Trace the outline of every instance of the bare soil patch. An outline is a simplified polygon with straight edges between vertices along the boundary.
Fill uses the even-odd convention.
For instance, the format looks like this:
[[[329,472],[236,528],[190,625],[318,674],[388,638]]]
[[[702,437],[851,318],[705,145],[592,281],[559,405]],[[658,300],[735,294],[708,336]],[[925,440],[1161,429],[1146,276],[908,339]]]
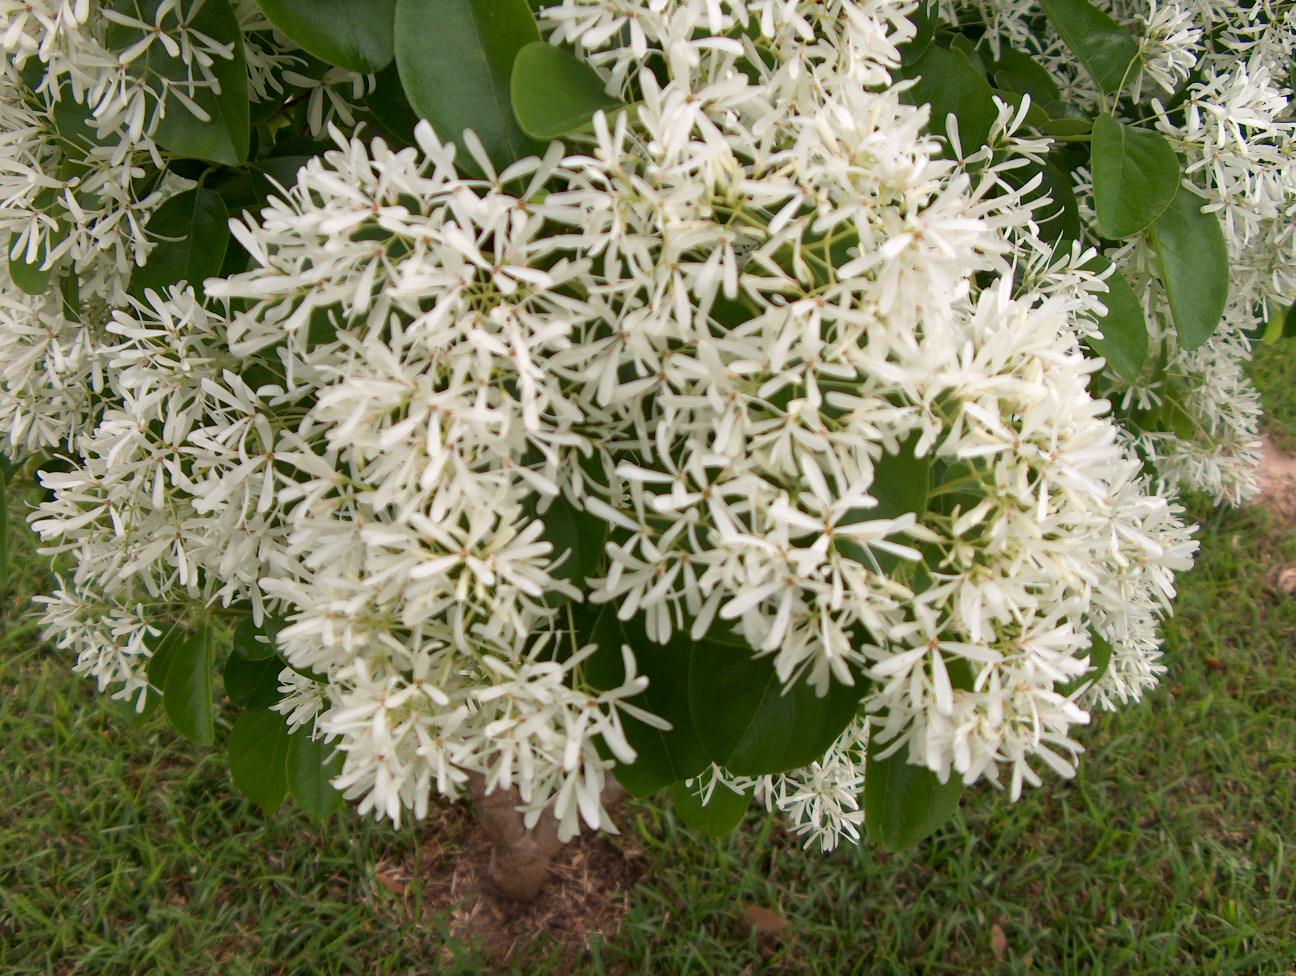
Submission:
[[[643,846],[625,831],[618,836],[585,832],[563,847],[554,859],[544,888],[533,902],[517,904],[488,893],[487,878],[491,848],[469,805],[448,803],[426,819],[418,834],[418,850],[379,861],[374,881],[402,899],[409,911],[415,909],[411,882],[419,877],[423,912],[429,918],[447,919],[452,938],[479,943],[491,956],[499,972],[528,960],[551,954],[569,964],[590,958],[592,941],[614,941],[628,909],[631,891],[645,874],[648,864]],[[436,972],[435,960],[429,960],[429,972]],[[618,820],[629,819],[624,810]]]
[[[1286,522],[1296,522],[1296,455],[1279,448],[1269,437],[1262,439],[1263,453],[1259,475],[1261,492],[1253,504],[1265,504]]]

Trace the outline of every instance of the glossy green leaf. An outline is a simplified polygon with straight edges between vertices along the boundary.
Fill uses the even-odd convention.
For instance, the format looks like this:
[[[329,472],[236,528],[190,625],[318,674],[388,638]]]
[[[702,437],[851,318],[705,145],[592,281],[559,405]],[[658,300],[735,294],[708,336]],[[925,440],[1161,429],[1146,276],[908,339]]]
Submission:
[[[864,808],[869,840],[888,850],[897,851],[915,846],[930,835],[954,815],[964,788],[961,778],[953,772],[946,783],[941,783],[932,770],[907,763],[905,748],[884,759],[876,758],[875,753],[882,750],[870,744],[865,773]]]
[[[1087,0],[1040,0],[1043,10],[1068,47],[1075,53],[1104,93],[1116,92],[1135,81],[1141,68],[1138,42],[1108,14]]]
[[[286,762],[290,738],[283,717],[274,712],[266,710],[249,710],[241,713],[232,727],[228,741],[227,751],[233,784],[247,799],[263,807],[267,813],[273,813],[281,805],[287,790]]]
[[[606,93],[604,80],[589,64],[567,49],[539,41],[528,44],[519,51],[514,62],[511,77],[511,100],[520,127],[528,135],[539,140],[552,140],[585,128],[599,111],[611,112],[625,103]]]
[[[1173,201],[1152,226],[1151,235],[1180,343],[1185,349],[1192,350],[1206,342],[1219,326],[1227,304],[1230,280],[1229,256],[1218,214],[1203,211],[1204,201],[1191,191],[1181,186]]]
[[[212,632],[210,623],[203,620],[192,633],[187,634],[175,644],[163,684],[163,707],[170,721],[182,735],[199,745],[208,746],[214,742],[214,693]]]
[[[1094,120],[1091,148],[1091,167],[1096,211],[1102,236],[1113,239],[1127,238],[1142,231],[1166,210],[1178,191],[1181,177],[1180,161],[1174,149],[1164,135],[1149,129],[1125,125],[1108,113],[1102,113]]]
[[[431,123],[441,139],[455,141],[461,148],[455,159],[461,170],[479,176],[482,170],[464,150],[463,131],[472,128],[497,172],[518,159],[541,152],[544,148],[521,130],[510,103],[510,85],[515,57],[524,46],[542,39],[527,0],[398,0],[395,23],[395,55],[400,78],[411,107]]]
[[[772,657],[754,658],[750,647],[706,639],[695,645],[689,682],[689,696],[694,725],[711,761],[738,775],[764,775],[788,771],[818,760],[856,716],[862,693],[860,684],[850,688],[833,679],[826,695],[821,697],[804,679],[798,679],[786,690],[776,674]]]
[[[693,789],[681,782],[673,784],[672,793],[676,810],[682,821],[689,827],[709,837],[720,837],[729,833],[740,824],[752,798],[752,793],[738,793],[723,784],[716,784],[706,805]]]
[[[1282,333],[1282,338],[1291,338],[1296,337],[1296,303],[1293,303],[1287,310],[1283,318]]]
[[[1100,297],[1107,308],[1107,313],[1097,323],[1103,334],[1102,338],[1089,337],[1085,340],[1093,351],[1104,358],[1110,367],[1127,380],[1135,380],[1140,374],[1148,356],[1149,335],[1144,308],[1127,280],[1119,271],[1114,271],[1106,280],[1108,292]]]
[[[628,644],[636,655],[638,672],[649,677],[649,688],[631,702],[672,723],[670,730],[660,730],[628,716],[623,719],[626,737],[638,755],[632,765],[618,763],[614,771],[617,779],[634,796],[645,797],[676,781],[692,778],[708,767],[709,760],[693,722],[689,699],[689,679],[693,642],[677,632],[665,646],[649,640],[639,618],[624,622],[617,619],[613,605],[607,605],[591,618],[594,623],[587,634],[581,634],[578,644],[597,643],[598,651],[584,662],[584,676],[594,687],[607,690],[624,682],[621,644]]]
[[[322,739],[312,740],[307,730],[300,729],[290,736],[286,760],[286,772],[288,789],[300,809],[313,819],[322,820],[345,806],[343,795],[330,784],[341,772],[344,758],[342,752]]]
[[[307,52],[332,65],[364,74],[378,72],[393,60],[396,0],[257,0],[262,12],[279,30]]]
[[[169,286],[187,281],[201,297],[203,280],[219,274],[231,236],[228,226],[229,214],[221,194],[201,186],[184,192],[168,200],[154,212],[146,224],[145,233],[155,245],[143,266],[136,268],[131,280],[132,291],[140,297],[147,288],[160,292]]]
[[[201,4],[191,4],[180,9],[194,10],[186,19],[191,28],[231,48],[233,58],[215,58],[211,68],[220,85],[219,94],[212,88],[196,89],[191,98],[209,116],[205,121],[196,116],[173,94],[169,94],[153,137],[159,146],[178,155],[234,166],[247,160],[250,147],[250,123],[247,62],[239,22],[228,0],[206,0]],[[130,68],[148,84],[160,87],[169,82],[185,81],[191,69],[178,57],[172,57],[163,44],[155,43]],[[107,47],[120,52],[143,39],[144,31],[110,22],[106,32]],[[162,0],[114,0],[112,5],[128,15],[152,23]],[[174,25],[175,13],[165,22]]]
[[[234,705],[248,709],[268,709],[280,699],[278,674],[285,668],[283,662],[275,656],[258,660],[250,660],[237,654],[230,654],[226,662],[223,674],[223,681],[226,694]]]
[[[947,135],[947,119],[952,114],[957,120],[960,143],[966,153],[983,145],[997,116],[990,86],[983,73],[979,72],[961,52],[953,52],[932,44],[923,55],[911,64],[905,65],[896,73],[899,78],[918,78],[917,82],[900,97],[909,104],[930,106],[929,130],[940,135]]]

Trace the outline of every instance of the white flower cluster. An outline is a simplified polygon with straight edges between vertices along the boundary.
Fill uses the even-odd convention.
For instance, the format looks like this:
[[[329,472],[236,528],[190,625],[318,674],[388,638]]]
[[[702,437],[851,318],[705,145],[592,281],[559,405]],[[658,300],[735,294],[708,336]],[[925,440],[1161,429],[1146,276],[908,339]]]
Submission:
[[[71,438],[72,470],[44,476],[52,495],[33,524],[52,547],[76,557],[76,573],[46,600],[46,624],[90,676],[138,697],[156,632],[154,608],[189,603],[285,616],[282,713],[343,750],[339,787],[367,813],[422,816],[433,792],[456,797],[472,772],[493,788],[517,788],[534,817],[552,803],[565,834],[611,825],[599,802],[610,759],[633,759],[622,718],[663,724],[633,704],[654,646],[598,648],[579,639],[570,603],[609,604],[623,620],[640,616],[653,642],[731,629],[786,682],[859,685],[863,718],[813,767],[751,785],[825,847],[856,836],[867,737],[942,777],[1038,784],[1038,762],[1070,776],[1088,706],[1137,699],[1160,671],[1155,630],[1194,547],[1165,486],[1151,481],[1089,384],[1097,363],[1083,356],[1075,334],[1098,300],[1085,251],[1054,258],[1035,236],[1036,207],[1008,174],[1042,147],[1015,134],[1024,114],[1004,105],[986,147],[949,162],[892,80],[913,4],[878,0],[563,0],[540,13],[552,41],[575,45],[637,109],[595,119],[594,132],[567,156],[560,143],[497,174],[470,140],[485,180],[460,177],[452,148],[421,123],[413,148],[343,135],[255,219],[233,225],[252,269],[228,278],[136,299],[105,292],[93,390],[102,408],[44,441]],[[608,526],[598,570],[585,576],[543,535],[555,508]],[[590,654],[622,656],[625,680],[601,691],[588,678]],[[1096,684],[1083,682],[1095,645],[1113,646],[1111,666]],[[5,369],[20,377],[19,353],[0,345]]]
[[[1187,414],[1178,431],[1156,431],[1137,437],[1136,447],[1163,475],[1224,502],[1239,503],[1256,494],[1260,454],[1258,397],[1243,372],[1251,350],[1244,333],[1259,331],[1296,299],[1296,227],[1290,218],[1296,203],[1296,157],[1289,85],[1296,59],[1296,10],[1276,0],[1243,3],[1214,0],[1097,0],[1097,4],[1138,37],[1142,74],[1132,94],[1152,98],[1149,119],[1187,160],[1184,189],[1202,197],[1204,209],[1220,213],[1230,257],[1231,289],[1226,324],[1203,348],[1188,353],[1179,346],[1164,291],[1154,279],[1155,258],[1145,240],[1108,255],[1134,284],[1144,303],[1153,335],[1152,364],[1135,385],[1112,388],[1112,395],[1139,409],[1156,409],[1169,399]],[[1090,76],[1045,21],[1038,0],[944,0],[941,12],[955,22],[985,20],[991,27],[986,39],[993,48],[1001,39],[1040,57],[1071,102],[1092,108],[1104,100]],[[1092,187],[1079,186],[1082,207],[1091,201]]]

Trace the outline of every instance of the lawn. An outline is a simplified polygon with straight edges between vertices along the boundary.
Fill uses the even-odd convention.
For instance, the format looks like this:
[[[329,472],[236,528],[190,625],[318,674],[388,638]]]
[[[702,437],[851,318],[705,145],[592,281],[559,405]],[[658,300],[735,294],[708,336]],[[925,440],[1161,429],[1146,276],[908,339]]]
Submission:
[[[622,811],[623,835],[598,849],[642,881],[623,894],[597,893],[629,905],[619,929],[591,942],[553,928],[514,949],[510,966],[464,936],[464,905],[448,905],[440,889],[468,821],[443,811],[428,826],[398,830],[341,816],[319,830],[287,806],[269,819],[234,795],[222,759],[172,736],[159,714],[138,728],[116,713],[49,648],[39,644],[27,617],[27,598],[47,583],[22,532],[11,530],[16,569],[0,611],[0,976],[63,974],[452,974],[499,970],[523,973],[804,974],[1272,974],[1296,974],[1296,601],[1271,583],[1276,569],[1296,562],[1296,530],[1266,510],[1214,513],[1203,508],[1200,565],[1183,583],[1178,615],[1165,627],[1169,677],[1141,706],[1099,718],[1084,737],[1089,751],[1074,782],[1049,781],[1014,806],[990,788],[971,791],[956,819],[916,851],[887,855],[866,847],[824,855],[804,851],[769,818],[751,816],[743,830],[720,842],[702,838],[650,804],[632,803]],[[1281,424],[1296,433],[1296,399],[1280,351],[1268,350],[1256,370]],[[787,924],[775,935],[756,934],[740,918],[752,906],[769,909]]]

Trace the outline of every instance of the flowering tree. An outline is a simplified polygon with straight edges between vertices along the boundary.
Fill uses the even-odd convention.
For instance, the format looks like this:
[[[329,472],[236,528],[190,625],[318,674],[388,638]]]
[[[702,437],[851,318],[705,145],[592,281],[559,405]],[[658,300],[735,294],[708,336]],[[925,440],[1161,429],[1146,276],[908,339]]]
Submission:
[[[47,495],[30,519],[62,573],[40,602],[47,633],[87,676],[143,712],[160,704],[183,736],[213,744],[218,681],[237,716],[226,742],[235,786],[271,810],[288,794],[317,817],[350,800],[361,815],[422,817],[433,794],[463,796],[566,840],[582,828],[614,829],[604,801],[612,777],[641,797],[669,787],[682,818],[707,832],[731,830],[753,801],[785,813],[810,845],[869,837],[892,848],[915,844],[951,814],[965,785],[985,778],[1017,794],[1046,768],[1071,776],[1090,711],[1137,700],[1160,674],[1157,625],[1195,548],[1174,497],[1183,486],[1235,503],[1254,490],[1258,399],[1240,371],[1256,327],[1293,318],[1296,182],[1289,99],[1296,21],[1291,3],[832,0],[0,0],[6,66],[0,81],[0,225],[11,237],[0,289],[0,429],[11,478],[36,470]]]

